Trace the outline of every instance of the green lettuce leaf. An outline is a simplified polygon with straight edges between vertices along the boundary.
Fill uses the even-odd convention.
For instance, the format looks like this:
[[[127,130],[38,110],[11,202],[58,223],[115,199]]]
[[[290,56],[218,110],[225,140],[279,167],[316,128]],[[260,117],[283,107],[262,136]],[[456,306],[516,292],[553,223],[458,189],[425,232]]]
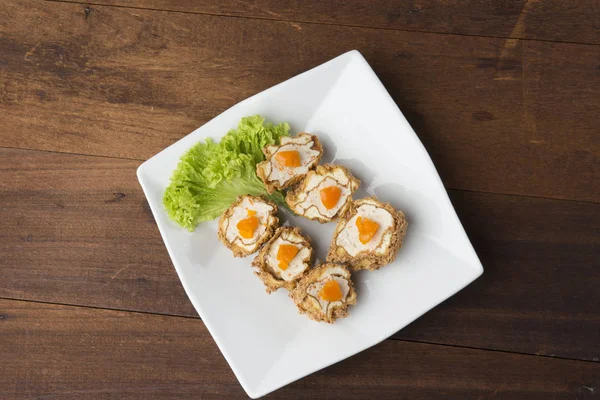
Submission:
[[[269,144],[278,144],[281,137],[289,135],[290,126],[286,123],[275,125],[265,122],[263,117],[256,115],[242,118],[237,128],[230,131],[217,144],[210,139],[196,144],[183,155],[171,178],[170,183],[163,196],[163,203],[171,219],[191,232],[199,222],[215,219],[236,200],[238,196],[243,194],[262,195],[280,204],[285,204],[282,192],[275,192],[271,195],[268,194],[261,180],[256,176],[256,164],[264,160],[262,148]]]

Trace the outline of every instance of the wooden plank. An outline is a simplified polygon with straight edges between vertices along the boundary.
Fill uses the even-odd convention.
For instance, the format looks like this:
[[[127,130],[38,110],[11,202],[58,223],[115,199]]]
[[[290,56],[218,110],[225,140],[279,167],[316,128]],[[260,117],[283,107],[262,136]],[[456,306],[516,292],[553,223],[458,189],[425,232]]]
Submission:
[[[450,197],[484,267],[484,274],[473,284],[397,334],[396,338],[448,344],[458,343],[472,347],[491,348],[553,356],[558,355],[600,361],[600,300],[598,262],[600,256],[600,205],[551,200],[450,191]]]
[[[0,84],[0,146],[144,159],[149,157],[240,100],[355,47],[361,51],[374,68],[427,147],[448,188],[600,202],[599,163],[600,87],[597,83],[599,46],[549,43],[421,33],[246,19],[112,7],[93,6],[91,12],[82,4],[4,1],[0,5]]]
[[[0,343],[1,373],[0,394],[4,399],[37,398],[113,398],[144,399],[169,397],[186,398],[247,398],[201,321],[193,319],[0,300]],[[268,398],[370,399],[379,397],[420,399],[505,397],[513,399],[538,398],[566,399],[591,397],[600,387],[600,364],[461,348],[387,340],[377,346],[275,392]]]
[[[539,1],[521,0],[508,2],[441,0],[410,2],[387,0],[360,0],[356,1],[314,0],[299,2],[291,0],[260,0],[251,2],[227,1],[165,0],[97,0],[97,4],[156,9],[290,21],[307,22],[430,32],[558,41],[593,43],[600,43],[598,32],[600,22],[597,3],[593,1],[572,2],[568,0],[550,1]]]
[[[140,162],[97,157],[88,157],[51,153],[0,149],[0,212],[3,228],[0,234],[0,268],[2,279],[0,297],[27,299],[173,314],[196,315],[178,280],[143,194],[135,178],[135,170]]]
[[[135,178],[136,161],[25,150],[0,149],[0,219],[4,228],[0,234],[0,277],[0,297],[192,316],[196,316],[182,289]],[[600,276],[597,270],[597,261],[600,257],[600,204],[456,191],[450,191],[451,199],[485,267],[484,275],[465,290],[396,335],[397,338],[593,360],[600,359],[600,308]]]

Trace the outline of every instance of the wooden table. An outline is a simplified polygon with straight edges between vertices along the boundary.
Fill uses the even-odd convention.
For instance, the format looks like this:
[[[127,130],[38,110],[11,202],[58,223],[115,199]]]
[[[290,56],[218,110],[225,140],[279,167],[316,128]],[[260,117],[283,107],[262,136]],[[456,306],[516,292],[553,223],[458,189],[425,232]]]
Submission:
[[[485,274],[472,285],[381,344],[275,392],[269,398],[396,398],[419,399],[452,398],[588,399],[600,396],[600,9],[598,1],[525,1],[503,2],[442,0],[402,1],[258,1],[97,0],[93,3],[4,0],[0,4],[0,399],[245,398],[245,394],[182,290],[134,173],[139,164],[240,100],[349,50],[360,49],[384,83],[431,154],[460,217],[484,265]]]

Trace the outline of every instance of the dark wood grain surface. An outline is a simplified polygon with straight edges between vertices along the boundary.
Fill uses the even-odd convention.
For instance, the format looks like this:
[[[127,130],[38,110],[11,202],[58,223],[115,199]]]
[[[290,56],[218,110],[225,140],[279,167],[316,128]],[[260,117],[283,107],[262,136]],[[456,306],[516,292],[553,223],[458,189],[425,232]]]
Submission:
[[[0,319],[3,335],[0,347],[4,360],[12,360],[11,365],[0,363],[0,371],[9,384],[5,386],[4,395],[13,397],[77,399],[82,398],[129,398],[136,399],[159,398],[220,399],[247,398],[204,326],[195,319],[42,304],[0,299]],[[490,394],[498,398],[525,399],[533,398],[580,399],[592,398],[600,384],[600,366],[596,363],[538,357],[455,347],[389,340],[342,362],[287,386],[267,397],[274,399],[307,398],[331,399],[348,398],[356,399],[397,398],[399,393],[411,399],[486,398]]]
[[[369,0],[341,1],[332,0],[301,2],[293,0],[216,1],[196,0],[94,0],[94,4],[108,4],[129,7],[254,18],[261,19],[341,25],[415,31],[512,38],[591,43],[599,44],[600,7],[595,0],[573,2],[569,0],[540,1],[532,0],[497,1],[465,0],[437,0],[415,1]]]
[[[242,99],[349,50],[358,48],[371,64],[431,154],[459,216],[485,268],[485,274],[472,285],[376,347],[273,393],[272,398],[596,398],[600,392],[600,43],[598,33],[600,9],[597,2],[537,1],[495,2],[468,1],[352,2],[105,0],[90,3],[7,0],[0,3],[0,296],[0,399],[135,398],[245,398],[244,393],[182,290],[134,173],[139,163]]]
[[[98,6],[85,18],[86,6],[71,3],[9,2],[0,4],[2,27],[3,81],[0,91],[4,116],[0,126],[0,146],[139,159],[146,159],[242,99],[354,48],[363,52],[424,143],[448,188],[600,202],[600,172],[589,166],[599,163],[600,147],[597,136],[600,117],[599,46],[528,41],[357,28],[341,26],[305,24]]]
[[[0,236],[0,246],[7,254],[0,262],[0,274],[3,278],[0,297],[177,315],[196,316],[177,278],[141,190],[135,178],[136,161],[28,150],[0,149],[0,199],[3,205],[0,214],[6,228]],[[450,196],[485,268],[485,274],[469,287],[397,335],[406,339],[592,360],[600,358],[600,319],[598,315],[600,276],[596,271],[600,252],[600,204],[450,190]]]

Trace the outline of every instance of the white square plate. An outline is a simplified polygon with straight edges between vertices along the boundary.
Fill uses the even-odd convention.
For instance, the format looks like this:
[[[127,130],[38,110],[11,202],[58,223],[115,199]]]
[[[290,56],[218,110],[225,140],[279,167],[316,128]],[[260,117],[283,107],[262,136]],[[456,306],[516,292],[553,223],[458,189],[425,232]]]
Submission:
[[[476,279],[484,270],[460,223],[431,160],[414,132],[369,65],[358,51],[351,51],[247,99],[231,108],[145,162],[138,169],[137,174],[171,258],[187,294],[246,392],[253,398],[260,397],[289,383],[368,348],[387,338]],[[409,222],[407,237],[396,261],[376,272],[362,271],[354,276],[359,302],[350,309],[350,315],[332,325],[314,322],[299,314],[284,289],[268,296],[259,279],[253,275],[250,265],[252,257],[237,259],[218,241],[216,220],[200,224],[192,234],[170,220],[162,205],[162,196],[181,155],[195,143],[208,137],[217,140],[237,124],[242,117],[259,113],[272,123],[287,121],[292,126],[292,133],[307,131],[318,135],[325,149],[323,162],[336,162],[350,168],[363,182],[354,199],[373,194],[404,211]],[[287,220],[310,235],[318,258],[322,260],[331,240],[335,223],[323,224],[292,216]]]

